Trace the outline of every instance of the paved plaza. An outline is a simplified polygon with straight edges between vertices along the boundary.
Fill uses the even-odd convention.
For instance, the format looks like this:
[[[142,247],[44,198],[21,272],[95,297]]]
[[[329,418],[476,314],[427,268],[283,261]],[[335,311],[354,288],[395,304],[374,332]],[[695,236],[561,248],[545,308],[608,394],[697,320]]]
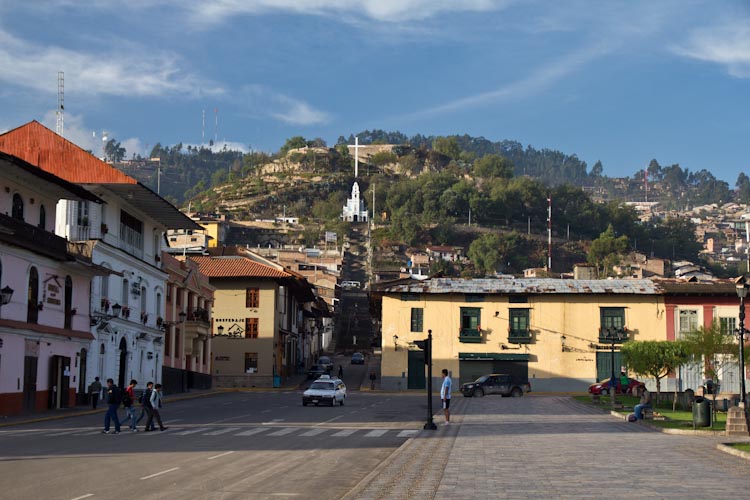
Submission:
[[[716,450],[716,443],[729,441],[726,437],[664,434],[641,425],[622,421],[606,413],[563,396],[532,396],[521,398],[486,397],[479,399],[454,398],[455,417],[452,426],[442,426],[442,418],[436,420],[439,429],[431,434],[424,431],[404,445],[358,486],[347,498],[378,499],[552,499],[562,498],[591,499],[711,499],[746,498],[750,489],[750,462]]]

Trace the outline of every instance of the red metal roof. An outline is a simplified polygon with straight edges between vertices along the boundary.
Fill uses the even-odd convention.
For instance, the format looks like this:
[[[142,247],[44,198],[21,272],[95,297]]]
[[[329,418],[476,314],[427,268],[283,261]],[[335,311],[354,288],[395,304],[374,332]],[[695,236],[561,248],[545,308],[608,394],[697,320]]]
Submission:
[[[70,182],[85,184],[137,184],[136,179],[130,177],[42,125],[38,121],[33,121],[0,135],[0,150],[20,158],[31,164]]]
[[[220,277],[225,278],[255,277],[272,278],[291,278],[290,274],[240,256],[225,256],[221,257],[201,256],[192,256],[188,259],[195,261],[199,266],[200,272],[209,277],[216,278]]]

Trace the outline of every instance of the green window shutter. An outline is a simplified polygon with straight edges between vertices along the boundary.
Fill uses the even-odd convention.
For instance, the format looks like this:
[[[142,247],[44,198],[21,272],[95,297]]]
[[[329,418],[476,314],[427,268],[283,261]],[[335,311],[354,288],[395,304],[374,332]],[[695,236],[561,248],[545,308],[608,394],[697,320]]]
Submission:
[[[423,332],[423,308],[411,308],[411,332]]]

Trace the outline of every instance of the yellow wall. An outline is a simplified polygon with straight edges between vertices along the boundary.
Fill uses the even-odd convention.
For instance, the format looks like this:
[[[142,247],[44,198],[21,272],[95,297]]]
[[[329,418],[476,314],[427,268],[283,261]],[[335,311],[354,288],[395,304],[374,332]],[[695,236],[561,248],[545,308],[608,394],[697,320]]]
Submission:
[[[220,231],[221,223],[217,222],[213,223],[209,222],[200,222],[200,225],[204,228],[207,235],[212,238],[208,240],[208,247],[217,247],[221,244],[220,235]]]
[[[596,349],[589,344],[599,344],[600,307],[625,307],[625,324],[629,331],[631,340],[666,340],[666,322],[662,295],[646,295],[576,294],[572,295],[550,294],[528,295],[528,303],[510,304],[508,296],[486,295],[484,302],[464,302],[464,295],[434,294],[421,294],[418,301],[402,301],[399,294],[384,296],[382,304],[382,340],[383,344],[382,383],[385,389],[406,389],[406,381],[403,376],[408,370],[408,343],[426,338],[428,329],[433,331],[433,375],[438,376],[441,369],[446,368],[452,372],[455,390],[460,376],[459,353],[529,354],[528,373],[533,390],[584,391],[596,378]],[[461,306],[481,308],[482,343],[463,343],[459,341],[460,313]],[[529,314],[532,344],[513,344],[508,341],[510,308],[528,308]],[[412,307],[424,307],[423,332],[410,332]],[[398,350],[394,350],[394,335],[398,336]],[[562,336],[566,336],[564,353]]]
[[[234,387],[271,386],[274,369],[274,341],[278,342],[278,325],[276,319],[276,309],[277,285],[274,281],[262,280],[212,280],[211,284],[217,287],[213,311],[213,351],[213,374],[215,385]],[[245,339],[244,335],[246,318],[259,318],[259,335],[257,339]],[[260,288],[259,308],[245,308],[246,288]],[[244,370],[245,364],[245,353],[258,352],[258,371],[254,374],[246,374]],[[231,338],[226,335],[239,326],[243,332],[241,338]],[[224,327],[224,337],[217,334],[219,325]]]

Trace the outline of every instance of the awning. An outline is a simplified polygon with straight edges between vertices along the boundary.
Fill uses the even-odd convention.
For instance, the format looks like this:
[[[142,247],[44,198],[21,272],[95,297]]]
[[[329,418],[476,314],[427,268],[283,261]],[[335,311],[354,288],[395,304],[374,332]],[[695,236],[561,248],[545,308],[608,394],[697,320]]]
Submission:
[[[529,362],[529,354],[501,353],[459,353],[459,360],[472,361],[516,361]]]

